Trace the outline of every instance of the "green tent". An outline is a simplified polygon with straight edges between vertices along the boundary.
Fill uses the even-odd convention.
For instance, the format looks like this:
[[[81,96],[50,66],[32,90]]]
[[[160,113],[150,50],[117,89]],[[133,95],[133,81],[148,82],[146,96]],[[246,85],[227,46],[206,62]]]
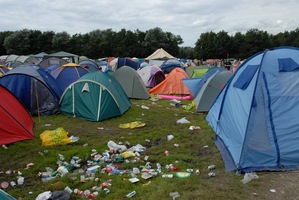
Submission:
[[[198,78],[204,76],[205,74],[208,70],[208,68],[203,68],[205,69],[194,69],[192,75],[189,77],[194,78]]]
[[[0,199],[3,200],[17,200],[17,199],[13,197],[9,194],[4,191],[5,190],[0,189]]]
[[[60,101],[61,109],[62,113],[91,121],[100,121],[121,115],[128,110],[131,106],[130,101],[125,92],[118,81],[113,77],[108,74],[100,72],[93,72],[86,74],[73,83],[67,88],[65,90],[62,96]]]

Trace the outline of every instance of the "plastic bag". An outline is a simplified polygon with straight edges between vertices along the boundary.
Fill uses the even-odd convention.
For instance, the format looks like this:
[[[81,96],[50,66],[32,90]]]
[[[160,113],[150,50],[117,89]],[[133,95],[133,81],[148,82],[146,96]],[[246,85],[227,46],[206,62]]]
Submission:
[[[178,124],[183,124],[192,123],[189,121],[184,117],[178,120],[177,121]]]
[[[63,129],[63,128],[60,127],[54,130],[47,130],[43,132],[40,136],[40,138],[42,141],[42,146],[49,146],[62,145],[67,144],[73,142],[73,140],[72,139],[68,137],[68,132]]]

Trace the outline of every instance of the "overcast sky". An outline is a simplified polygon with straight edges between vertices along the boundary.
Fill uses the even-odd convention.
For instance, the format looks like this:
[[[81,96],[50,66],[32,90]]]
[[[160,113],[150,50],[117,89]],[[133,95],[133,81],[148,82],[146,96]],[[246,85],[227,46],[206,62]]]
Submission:
[[[13,31],[25,29],[60,32],[65,31],[72,35],[78,33],[83,34],[98,29],[102,30],[111,29],[117,32],[123,28],[133,31],[138,30],[145,31],[159,26],[165,32],[170,32],[175,35],[180,35],[185,43],[181,46],[189,46],[194,47],[196,42],[202,33],[211,31],[217,33],[222,30],[228,32],[229,36],[237,32],[246,33],[249,29],[256,28],[267,32],[273,34],[286,31],[292,31],[299,27],[299,0],[109,0],[16,0],[12,1],[6,0],[0,0],[1,9],[0,16],[0,31]]]

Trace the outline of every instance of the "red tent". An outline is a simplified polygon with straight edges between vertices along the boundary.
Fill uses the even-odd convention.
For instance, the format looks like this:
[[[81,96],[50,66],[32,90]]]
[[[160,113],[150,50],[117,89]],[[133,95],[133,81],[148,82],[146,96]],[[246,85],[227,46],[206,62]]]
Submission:
[[[34,136],[33,130],[34,122],[29,113],[16,97],[9,91],[4,87],[0,85],[0,92],[1,96],[0,101],[0,145],[4,145],[22,140],[32,139]]]

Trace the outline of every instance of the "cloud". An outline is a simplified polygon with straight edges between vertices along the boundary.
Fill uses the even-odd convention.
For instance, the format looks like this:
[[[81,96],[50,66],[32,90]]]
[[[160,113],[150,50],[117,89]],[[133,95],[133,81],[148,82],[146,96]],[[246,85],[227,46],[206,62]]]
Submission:
[[[298,13],[299,3],[297,0],[289,0],[286,4],[285,0],[229,0],[225,1],[213,0],[208,1],[200,0],[196,1],[192,0],[153,0],[149,1],[131,0],[126,1],[120,0],[109,1],[107,0],[96,1],[92,0],[83,0],[74,2],[73,0],[30,0],[26,1],[20,0],[10,1],[0,0],[2,10],[0,14],[1,19],[1,23],[0,27],[2,31],[8,30],[13,31],[26,28],[35,30],[60,32],[65,31],[71,34],[79,33],[83,34],[98,29],[102,30],[111,29],[115,31],[119,31],[123,28],[134,31],[138,29],[144,31],[157,27],[159,27],[164,31],[171,32],[175,35],[180,35],[184,41],[184,46],[194,46],[201,33],[212,31],[216,33],[223,30],[231,34],[238,32],[244,33],[250,29],[257,28],[275,34],[279,32],[290,31],[294,30],[299,27],[299,11]]]

